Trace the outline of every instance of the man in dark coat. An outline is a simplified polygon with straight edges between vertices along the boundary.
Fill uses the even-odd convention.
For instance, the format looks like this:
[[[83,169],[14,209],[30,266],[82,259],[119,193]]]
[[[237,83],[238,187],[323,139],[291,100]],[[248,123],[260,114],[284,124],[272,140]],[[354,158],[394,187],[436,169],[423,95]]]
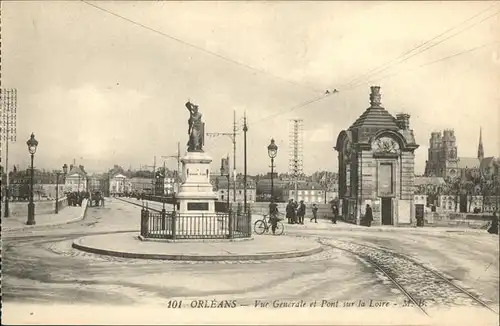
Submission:
[[[491,234],[498,234],[498,219],[496,210],[493,214],[492,221],[491,219],[491,224],[487,231]]]
[[[336,204],[334,202],[332,205],[332,212],[333,216],[332,220],[333,224],[336,224],[338,215],[338,208]]]
[[[311,223],[314,218],[316,224],[317,222],[318,224],[317,220],[317,216],[318,208],[316,204],[313,204],[312,208],[312,212],[313,216],[310,220]]]
[[[373,217],[372,210],[369,204],[366,205],[365,214],[363,219],[364,221],[364,225],[370,227],[373,220]]]
[[[306,205],[305,205],[303,200],[301,200],[297,211],[298,223],[300,224],[304,224],[304,218],[306,211]]]
[[[294,200],[292,204],[293,206],[293,220],[292,224],[298,224],[298,218],[297,214],[298,208],[298,203]]]
[[[293,203],[293,199],[290,199],[286,207],[286,217],[288,221],[288,224],[292,224],[293,220],[294,210]]]
[[[271,225],[271,230],[274,236],[277,227],[278,217],[278,213],[279,213],[278,209],[278,205],[275,203],[273,199],[272,198],[269,207],[269,221]]]

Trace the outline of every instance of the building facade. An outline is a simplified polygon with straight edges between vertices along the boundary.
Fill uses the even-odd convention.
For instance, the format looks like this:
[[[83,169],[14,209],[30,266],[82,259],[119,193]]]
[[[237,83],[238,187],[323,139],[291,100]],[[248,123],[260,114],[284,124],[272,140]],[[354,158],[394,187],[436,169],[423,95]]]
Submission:
[[[367,203],[371,206],[373,214],[373,225],[402,225],[412,223],[414,216],[414,151],[420,146],[416,144],[413,131],[410,127],[408,114],[399,114],[394,117],[381,106],[380,86],[371,86],[370,107],[346,130],[341,131],[337,139],[335,148],[338,152],[339,168],[339,197],[341,201],[342,213],[344,220],[359,224],[364,213]]]
[[[305,204],[320,203],[326,203],[327,199],[328,193],[325,188],[316,182],[297,182],[297,189],[295,189],[295,185],[292,181],[286,188],[283,200],[287,201],[290,199],[295,199],[299,202],[303,200]]]
[[[215,179],[215,190],[217,194],[219,201],[227,202],[229,196],[229,202],[244,202],[245,196],[244,188],[244,183],[243,179],[237,179],[236,184],[233,182],[231,182],[228,190],[228,182],[226,177],[217,176]],[[250,178],[247,178],[246,197],[247,203],[252,203],[256,201],[256,185],[254,180]]]
[[[137,177],[133,177],[130,179],[131,187],[131,191],[135,193],[153,194],[154,185],[153,183],[153,179],[149,178]]]
[[[122,174],[118,174],[110,177],[109,187],[109,193],[113,196],[118,195],[122,195],[126,193],[131,193],[132,191],[132,184],[130,179],[126,176]]]
[[[83,192],[87,191],[87,175],[84,171],[82,166],[71,165],[70,170],[65,177],[65,186],[64,188],[66,192]]]

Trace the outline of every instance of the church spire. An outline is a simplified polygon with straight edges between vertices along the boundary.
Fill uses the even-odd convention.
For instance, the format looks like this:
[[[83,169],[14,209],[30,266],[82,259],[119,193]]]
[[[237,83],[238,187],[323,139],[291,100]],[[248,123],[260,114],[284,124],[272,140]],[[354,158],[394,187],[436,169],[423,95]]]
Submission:
[[[480,127],[479,143],[478,148],[478,159],[481,160],[484,158],[484,152],[482,140],[482,128]]]

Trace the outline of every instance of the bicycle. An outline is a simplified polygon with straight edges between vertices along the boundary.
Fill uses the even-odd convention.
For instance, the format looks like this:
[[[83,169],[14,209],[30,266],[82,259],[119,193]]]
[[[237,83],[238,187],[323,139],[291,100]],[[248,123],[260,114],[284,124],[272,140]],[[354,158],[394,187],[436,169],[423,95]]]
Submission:
[[[254,232],[259,235],[261,235],[265,232],[268,232],[271,228],[271,224],[272,223],[268,222],[270,218],[269,214],[265,215],[264,215],[263,219],[260,219],[254,222]],[[282,218],[278,218],[278,222],[277,220],[276,225],[275,235],[279,235],[283,234],[284,230],[284,226],[282,222],[281,223]]]

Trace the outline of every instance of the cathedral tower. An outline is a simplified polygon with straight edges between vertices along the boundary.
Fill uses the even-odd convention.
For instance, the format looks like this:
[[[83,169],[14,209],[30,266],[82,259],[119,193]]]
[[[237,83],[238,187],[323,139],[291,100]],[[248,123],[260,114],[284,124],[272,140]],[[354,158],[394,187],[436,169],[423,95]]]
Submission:
[[[478,158],[481,162],[484,158],[484,150],[482,140],[482,128],[480,128],[479,142],[478,149]]]

